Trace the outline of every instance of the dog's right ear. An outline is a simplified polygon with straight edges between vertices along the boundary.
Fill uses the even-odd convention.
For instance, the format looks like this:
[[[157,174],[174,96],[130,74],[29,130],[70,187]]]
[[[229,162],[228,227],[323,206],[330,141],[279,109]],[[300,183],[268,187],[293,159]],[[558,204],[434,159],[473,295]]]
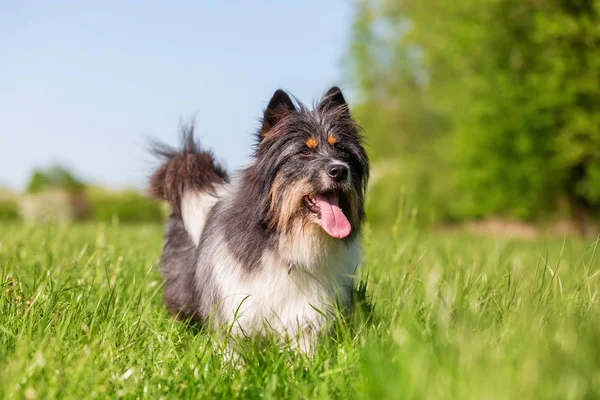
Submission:
[[[289,95],[279,88],[273,95],[267,107],[264,112],[261,129],[259,133],[259,140],[262,140],[273,127],[282,119],[289,114],[295,112],[296,109]]]

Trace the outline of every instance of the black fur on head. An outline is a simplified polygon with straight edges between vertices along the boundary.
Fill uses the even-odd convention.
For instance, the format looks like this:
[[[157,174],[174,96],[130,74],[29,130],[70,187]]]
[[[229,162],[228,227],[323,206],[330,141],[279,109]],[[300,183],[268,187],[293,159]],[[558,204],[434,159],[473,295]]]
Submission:
[[[303,227],[311,223],[319,224],[321,215],[314,199],[318,197],[338,199],[340,208],[352,227],[351,237],[359,231],[364,218],[364,197],[369,174],[369,164],[359,127],[352,118],[347,104],[339,87],[332,87],[311,110],[298,102],[296,106],[290,96],[280,89],[275,92],[264,113],[252,164],[242,174],[248,189],[248,198],[261,198],[260,216],[265,226],[272,230],[287,231],[301,223]]]
[[[261,128],[259,134],[259,142],[264,138],[269,131],[273,128],[285,117],[296,111],[294,104],[288,94],[279,88],[272,97],[266,109],[265,109]]]

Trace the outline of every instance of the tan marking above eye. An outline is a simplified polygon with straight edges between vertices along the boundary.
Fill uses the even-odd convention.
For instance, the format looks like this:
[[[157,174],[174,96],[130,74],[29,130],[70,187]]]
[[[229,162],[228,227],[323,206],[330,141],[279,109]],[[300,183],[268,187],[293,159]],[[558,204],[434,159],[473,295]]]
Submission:
[[[313,149],[317,147],[317,142],[315,138],[314,137],[310,137],[305,143],[308,148]]]
[[[329,135],[327,140],[330,145],[333,146],[337,141],[337,140],[334,136],[330,135]]]

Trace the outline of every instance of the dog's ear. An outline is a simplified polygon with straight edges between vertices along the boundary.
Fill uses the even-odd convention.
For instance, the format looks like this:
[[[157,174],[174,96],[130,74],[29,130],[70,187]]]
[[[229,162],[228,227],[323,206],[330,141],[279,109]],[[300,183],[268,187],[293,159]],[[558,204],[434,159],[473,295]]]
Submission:
[[[261,129],[259,135],[259,140],[265,137],[270,129],[271,129],[283,118],[287,115],[296,111],[296,109],[289,95],[279,88],[273,95],[267,107],[264,112]]]
[[[335,111],[340,113],[340,116],[348,118],[350,117],[350,113],[349,108],[347,104],[340,88],[335,86],[328,90],[319,103],[318,108],[321,112]]]

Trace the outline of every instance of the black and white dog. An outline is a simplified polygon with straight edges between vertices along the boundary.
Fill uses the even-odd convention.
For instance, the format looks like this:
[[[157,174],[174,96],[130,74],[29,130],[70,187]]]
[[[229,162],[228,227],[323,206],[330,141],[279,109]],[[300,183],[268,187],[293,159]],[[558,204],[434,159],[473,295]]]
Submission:
[[[168,201],[174,211],[168,222],[162,258],[166,303],[171,313],[179,318],[191,318],[200,322],[211,321],[211,327],[232,326],[233,332],[255,335],[270,331],[292,338],[301,338],[302,348],[313,348],[315,333],[324,329],[333,310],[348,309],[360,252],[359,236],[364,217],[365,191],[369,174],[369,165],[358,127],[351,117],[349,109],[339,88],[333,86],[311,111],[280,89],[275,92],[265,111],[251,164],[231,180],[210,152],[200,149],[193,139],[193,127],[184,132],[185,143],[181,151],[157,145],[156,151],[165,161],[151,178],[151,191],[154,197]]]

